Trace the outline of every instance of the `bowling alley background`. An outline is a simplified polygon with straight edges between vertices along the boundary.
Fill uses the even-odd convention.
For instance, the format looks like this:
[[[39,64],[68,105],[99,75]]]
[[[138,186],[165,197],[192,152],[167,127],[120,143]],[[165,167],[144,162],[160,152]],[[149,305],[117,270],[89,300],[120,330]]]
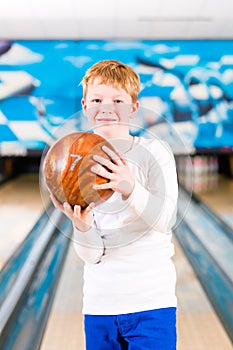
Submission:
[[[170,144],[175,154],[223,155],[222,159],[227,172],[232,174],[231,157],[233,146],[233,40],[69,40],[0,40],[0,153],[2,157],[36,157],[41,155],[46,145],[60,125],[81,110],[82,89],[79,84],[86,70],[94,63],[103,59],[118,59],[132,66],[138,73],[141,79],[140,106],[152,112],[142,118],[141,127],[135,133],[139,135],[152,126],[156,134]],[[77,114],[79,130],[86,129],[86,124],[81,115]],[[183,148],[177,145],[178,138],[182,140]],[[11,171],[4,162],[5,171]]]
[[[100,40],[99,28],[106,35],[109,22],[88,20],[74,19],[74,33],[67,35],[71,19],[54,21],[47,15],[54,12],[55,4],[44,0],[27,7],[37,4],[34,16],[22,6],[22,2],[15,2],[14,10],[31,17],[30,22],[11,19],[8,33],[17,33],[19,38],[34,38],[30,40],[2,40],[7,22],[0,11],[0,98],[0,266],[1,270],[0,317],[0,349],[39,349],[43,350],[60,349],[84,349],[83,321],[81,312],[82,296],[82,264],[73,249],[69,249],[73,229],[68,220],[47,203],[48,191],[44,191],[39,178],[44,151],[58,136],[67,131],[86,130],[88,126],[81,110],[82,89],[79,84],[86,70],[94,63],[103,59],[118,59],[132,66],[141,78],[140,109],[137,118],[138,127],[131,126],[131,134],[147,137],[152,133],[169,143],[175,155],[179,183],[178,218],[173,237],[177,275],[178,319],[178,349],[183,350],[232,350],[233,332],[233,277],[232,272],[233,238],[233,182],[233,19],[223,16],[220,21],[211,20],[211,9],[218,3],[210,2],[203,17],[204,4],[184,2],[182,8],[173,2],[162,2],[159,8],[166,10],[158,28],[149,17],[147,32],[143,21],[138,20],[130,27],[128,18],[120,24],[111,19],[113,26],[126,36],[130,35],[137,40],[116,40],[109,29],[110,40]],[[88,16],[96,13],[87,1],[82,4],[74,1],[78,14],[82,12],[79,7],[86,6]],[[189,22],[186,28],[182,16],[185,5],[190,12]],[[59,40],[67,37],[91,37],[99,40]],[[128,15],[139,3],[122,2],[122,7],[128,6]],[[180,38],[190,38],[186,40],[156,40],[158,36]],[[35,16],[42,11],[50,23],[47,27],[41,18]],[[69,9],[73,13],[73,8],[65,1],[62,13]],[[143,9],[157,15],[158,9],[154,12],[143,3]],[[221,7],[232,16],[232,12],[221,1]],[[193,10],[193,5],[198,7],[197,22]],[[196,37],[201,38],[206,35],[212,39],[191,40]],[[114,8],[114,15],[120,7],[118,0]],[[161,35],[160,27],[166,29],[167,35]],[[96,2],[96,12],[104,10]],[[141,35],[154,40],[138,40]],[[35,36],[36,28],[41,28],[41,33]],[[56,40],[43,40],[54,36],[56,31]],[[87,29],[92,29],[92,34],[85,34]],[[209,27],[215,28],[210,36]],[[104,5],[112,7],[112,1]],[[216,16],[222,14],[219,7]],[[179,14],[178,18],[173,18],[173,14]],[[200,26],[201,35],[196,32]],[[150,6],[158,4],[150,1]],[[78,36],[77,29],[83,32]]]
[[[140,75],[142,86],[140,101],[142,106],[156,112],[174,124],[183,137],[196,149],[215,149],[222,150],[233,148],[233,44],[231,40],[221,41],[194,40],[130,41],[104,40],[76,41],[43,40],[27,41],[2,41],[0,45],[0,138],[1,154],[17,154],[43,150],[47,140],[53,133],[55,128],[61,124],[74,113],[81,109],[82,90],[78,85],[84,73],[93,63],[103,59],[118,59],[132,66]],[[158,122],[150,119],[144,121],[145,126]]]

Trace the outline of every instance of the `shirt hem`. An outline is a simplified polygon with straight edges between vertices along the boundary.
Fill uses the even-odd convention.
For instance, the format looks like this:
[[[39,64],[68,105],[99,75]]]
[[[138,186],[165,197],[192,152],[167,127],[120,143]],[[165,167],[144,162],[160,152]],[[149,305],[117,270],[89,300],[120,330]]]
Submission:
[[[173,307],[177,308],[177,301],[176,301],[168,303],[166,302],[158,304],[151,304],[143,305],[136,307],[135,306],[122,308],[120,307],[117,309],[113,308],[105,309],[98,309],[92,310],[88,308],[83,307],[82,314],[87,315],[113,315],[126,314],[138,312],[148,311],[158,309],[168,308]]]

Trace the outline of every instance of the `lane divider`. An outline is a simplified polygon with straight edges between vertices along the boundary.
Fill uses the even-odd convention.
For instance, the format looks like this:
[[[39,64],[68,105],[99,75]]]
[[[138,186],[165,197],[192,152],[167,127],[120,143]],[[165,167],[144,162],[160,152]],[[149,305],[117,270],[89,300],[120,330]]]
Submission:
[[[17,258],[21,265],[15,276],[13,283],[10,278],[8,280],[9,286],[0,306],[0,346],[1,350],[19,349],[28,350],[34,350],[38,349],[41,342],[49,313],[58,283],[68,250],[70,240],[68,238],[69,236],[61,234],[65,229],[68,235],[73,231],[69,220],[57,210],[54,210],[43,226],[33,243],[27,256],[22,263],[23,249]],[[40,220],[44,220],[43,214]],[[11,265],[11,259],[7,263]],[[60,233],[58,227],[62,228]],[[6,283],[4,286],[6,292]],[[4,284],[4,280],[0,281]]]
[[[178,219],[180,223],[175,229],[174,233],[177,238],[194,270],[213,307],[230,338],[233,342],[233,272],[232,268],[233,258],[233,230],[227,225],[208,208],[193,195],[187,212],[185,216],[182,220],[184,206],[190,196],[185,189],[180,188],[180,194],[178,210]]]

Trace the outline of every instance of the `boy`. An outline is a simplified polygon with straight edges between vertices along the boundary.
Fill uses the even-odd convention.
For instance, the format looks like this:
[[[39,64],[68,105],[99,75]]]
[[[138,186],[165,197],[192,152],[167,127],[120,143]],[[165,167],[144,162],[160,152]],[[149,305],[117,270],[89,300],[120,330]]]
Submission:
[[[176,349],[176,299],[175,292],[176,274],[171,258],[174,254],[171,239],[171,230],[176,221],[177,189],[177,179],[174,158],[167,144],[154,138],[132,137],[129,132],[129,118],[133,118],[139,108],[138,95],[140,88],[140,79],[131,67],[115,60],[104,60],[93,65],[86,73],[82,81],[83,89],[82,107],[94,132],[99,134],[112,143],[116,152],[103,148],[112,160],[108,162],[99,156],[93,156],[97,164],[91,170],[108,179],[107,184],[95,185],[95,189],[111,188],[115,193],[104,203],[97,206],[92,202],[84,211],[78,205],[72,209],[67,202],[60,206],[52,196],[55,206],[61,210],[72,220],[74,227],[74,245],[77,252],[84,261],[84,291],[83,310],[87,350],[123,349],[140,350],[172,350]]]

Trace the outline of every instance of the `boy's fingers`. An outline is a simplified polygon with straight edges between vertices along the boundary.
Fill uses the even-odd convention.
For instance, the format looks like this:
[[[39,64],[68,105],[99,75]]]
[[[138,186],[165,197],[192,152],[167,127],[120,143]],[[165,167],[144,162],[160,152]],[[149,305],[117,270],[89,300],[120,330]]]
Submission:
[[[64,211],[63,204],[60,203],[53,194],[50,194],[50,197],[55,207],[63,211]]]
[[[83,210],[83,214],[86,215],[94,208],[95,204],[93,201],[92,204],[91,202],[87,208]],[[74,208],[74,213],[76,216],[80,216],[81,214],[81,206],[77,205],[75,205]]]
[[[106,178],[110,180],[114,177],[113,173],[110,172],[105,169],[101,166],[97,167],[99,166],[93,166],[91,169],[91,171],[100,176]]]
[[[93,189],[98,190],[108,189],[112,189],[112,185],[111,182],[106,182],[108,183],[98,185],[96,184],[92,186]]]
[[[63,207],[63,209],[66,215],[70,217],[73,215],[73,210],[69,204],[70,203],[64,202]]]
[[[95,203],[93,202],[91,203],[90,203],[86,209],[85,209],[83,213],[86,215],[90,213],[95,206]]]
[[[98,155],[94,155],[93,158],[94,160],[100,164],[105,166],[106,167],[111,170],[114,170],[116,167],[116,165],[108,159],[105,158]]]
[[[109,148],[107,146],[103,146],[102,149],[117,165],[121,160],[121,159],[120,155],[113,151]]]
[[[87,208],[88,211],[90,211],[95,207],[95,203],[93,202],[91,202]]]
[[[74,213],[76,216],[80,216],[81,207],[79,205],[75,205],[74,208]]]

